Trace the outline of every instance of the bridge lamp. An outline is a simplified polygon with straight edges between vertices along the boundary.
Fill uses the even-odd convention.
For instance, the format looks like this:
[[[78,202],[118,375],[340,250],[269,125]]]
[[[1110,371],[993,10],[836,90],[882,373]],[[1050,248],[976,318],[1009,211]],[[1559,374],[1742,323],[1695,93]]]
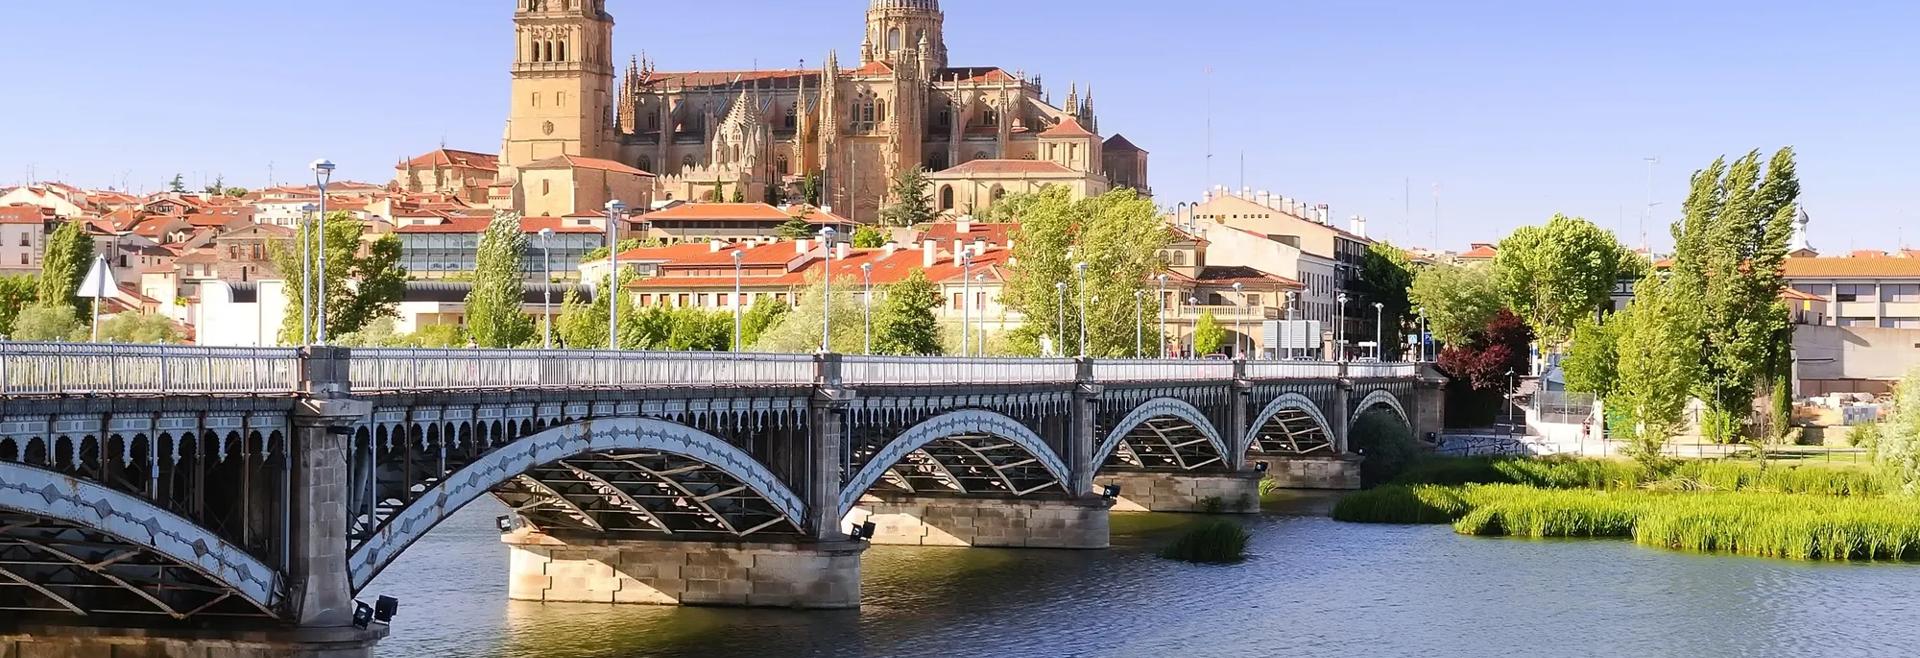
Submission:
[[[367,629],[373,620],[374,614],[373,608],[365,603],[357,600],[353,602],[355,606],[351,621],[353,626],[359,629]]]
[[[983,299],[979,314],[978,353],[982,358],[987,357],[987,315]],[[985,273],[974,274],[974,282],[979,285],[983,298],[985,294]]]
[[[1143,303],[1144,295],[1146,294],[1144,290],[1135,290],[1134,295],[1136,303],[1136,344],[1135,359],[1144,358],[1144,344],[1143,340],[1144,334]]]
[[[835,238],[837,232],[831,225],[821,228],[820,237],[825,259],[825,272],[822,280],[823,286],[823,331],[820,352],[825,353],[830,352],[831,312],[832,308],[831,295],[831,281],[833,273],[833,250]]]
[[[1350,299],[1344,292],[1338,295],[1336,299],[1339,305],[1339,317],[1336,326],[1336,345],[1339,351],[1337,360],[1343,362],[1347,361],[1346,342],[1344,331],[1346,323],[1345,312],[1346,306]]]
[[[620,334],[618,320],[620,301],[619,286],[619,223],[626,210],[626,205],[618,199],[612,199],[605,206],[607,225],[607,241],[609,253],[609,281],[608,290],[609,322],[609,350],[616,351],[620,349]]]
[[[326,312],[326,259],[325,240],[327,186],[336,167],[330,160],[322,158],[312,162],[310,167],[315,174],[319,197],[317,220],[317,228],[314,238],[317,245],[317,276],[319,280],[317,287],[318,297],[314,306],[316,330],[314,336],[318,344],[325,345],[327,341]]]
[[[312,306],[314,298],[315,283],[312,276],[313,253],[312,232],[312,218],[318,215],[320,207],[313,204],[306,204],[301,207],[302,214],[301,239],[301,280],[302,284],[301,299],[301,345],[308,345],[312,343],[312,328],[313,319]]]
[[[744,301],[742,291],[743,261],[744,255],[743,249],[735,249],[731,255],[735,272],[735,280],[733,306],[734,323],[733,348],[735,352],[744,351],[743,341],[743,311]]]
[[[391,622],[397,612],[399,601],[394,597],[382,595],[377,598],[373,611],[373,620],[384,624]]]
[[[872,333],[872,315],[873,307],[872,278],[873,266],[871,262],[860,264],[865,286],[864,301],[864,352],[868,355],[873,354]]]
[[[958,255],[958,261],[963,269],[962,278],[963,293],[961,302],[962,312],[962,357],[969,356],[972,343],[971,335],[972,283],[971,267],[972,263],[972,253],[964,250]]]
[[[1105,499],[1110,500],[1118,498],[1121,494],[1122,490],[1120,484],[1108,484],[1103,487],[1101,496]]]
[[[1202,356],[1197,353],[1197,324],[1198,316],[1196,316],[1195,326],[1195,330],[1193,333],[1194,345],[1193,353],[1189,356],[1196,358]],[[1190,296],[1186,299],[1190,307],[1198,306],[1199,302],[1197,296]]]
[[[1160,344],[1160,358],[1167,359],[1166,322],[1166,286],[1168,279],[1167,274],[1163,273],[1157,277],[1159,285],[1159,293],[1157,298],[1158,310],[1157,322],[1159,333],[1157,340]]]
[[[551,253],[551,240],[555,233],[552,228],[542,228],[538,234],[541,239],[543,254],[543,349],[551,350],[552,346]]]
[[[1383,331],[1384,327],[1384,304],[1376,301],[1373,305],[1376,311],[1376,331],[1375,352],[1374,356],[1376,362],[1382,361],[1384,357]]]
[[[1056,350],[1059,355],[1064,356],[1065,346],[1065,336],[1064,311],[1066,303],[1065,297],[1068,284],[1063,281],[1056,282],[1057,300],[1057,345]]]
[[[1080,309],[1080,357],[1088,357],[1089,351],[1087,342],[1087,331],[1088,327],[1087,308],[1088,299],[1086,291],[1086,277],[1087,265],[1085,261],[1075,263],[1074,267],[1079,285]]]
[[[1235,345],[1234,349],[1237,358],[1245,358],[1246,351],[1241,344],[1244,333],[1244,318],[1247,313],[1243,312],[1236,317],[1235,326]],[[1246,302],[1246,297],[1244,293],[1244,282],[1235,282],[1232,287],[1241,305],[1250,309]]]

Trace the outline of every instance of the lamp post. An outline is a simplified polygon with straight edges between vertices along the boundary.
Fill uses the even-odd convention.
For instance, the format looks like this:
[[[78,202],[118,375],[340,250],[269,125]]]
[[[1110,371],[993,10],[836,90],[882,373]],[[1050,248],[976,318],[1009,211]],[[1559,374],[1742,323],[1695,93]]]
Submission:
[[[1345,310],[1350,298],[1344,293],[1340,293],[1336,299],[1339,305],[1339,314],[1336,325],[1336,342],[1337,356],[1336,361],[1343,362],[1347,361],[1344,332],[1345,326]]]
[[[1064,356],[1065,350],[1065,335],[1064,312],[1066,301],[1066,292],[1068,284],[1063,281],[1056,282],[1057,300],[1056,308],[1057,312],[1056,339],[1057,339],[1056,350],[1058,355]]]
[[[1135,290],[1134,294],[1136,302],[1136,344],[1135,359],[1144,358],[1144,330],[1143,299],[1145,294],[1145,290]]]
[[[834,227],[828,226],[820,230],[821,244],[825,257],[825,274],[823,278],[823,329],[820,352],[825,353],[830,351],[831,313],[831,281],[833,273],[833,250],[836,233]]]
[[[618,323],[620,301],[619,290],[619,239],[618,226],[626,208],[622,201],[615,199],[608,202],[605,206],[607,221],[607,242],[609,253],[609,283],[607,291],[607,298],[609,309],[609,350],[620,350],[620,331]]]
[[[1383,341],[1384,319],[1384,304],[1376,301],[1373,305],[1376,310],[1376,337],[1374,355],[1374,360],[1381,363],[1384,359],[1384,345]]]
[[[301,280],[302,286],[300,303],[301,307],[301,345],[312,345],[313,316],[312,311],[314,283],[312,274],[313,256],[313,218],[318,212],[318,206],[306,203],[302,208],[300,254],[301,252]]]
[[[1430,361],[1433,357],[1430,346],[1430,328],[1428,319],[1422,306],[1419,312],[1420,314],[1420,325],[1419,348],[1420,359],[1424,362]]]
[[[1244,284],[1240,282],[1235,282],[1232,287],[1235,292],[1238,301],[1244,310],[1235,317],[1235,328],[1234,357],[1244,359],[1246,350],[1241,345],[1244,329],[1244,318],[1250,308],[1246,302],[1246,297],[1244,293]]]
[[[1089,351],[1087,341],[1087,308],[1088,298],[1086,288],[1086,277],[1087,263],[1082,261],[1075,264],[1075,270],[1078,278],[1080,305],[1080,357],[1088,357]]]
[[[541,240],[543,252],[543,278],[542,282],[543,296],[543,349],[552,350],[552,334],[551,265],[550,242],[554,234],[553,228],[542,228],[538,234]]]
[[[983,302],[978,313],[979,328],[977,336],[978,346],[978,355],[984,359],[987,355],[987,315]],[[974,281],[979,287],[984,298],[986,289],[984,281],[985,273],[974,274]]]
[[[1198,330],[1198,318],[1196,318],[1195,327],[1193,334],[1193,347],[1189,356],[1191,358],[1196,358],[1200,356],[1197,349]],[[1187,301],[1189,307],[1197,306],[1199,301],[1197,296],[1188,296]],[[1191,314],[1191,308],[1187,311]]]
[[[318,245],[317,285],[318,297],[315,307],[316,318],[315,342],[320,345],[325,345],[328,339],[326,297],[326,246],[325,242],[327,187],[335,167],[334,163],[324,158],[312,162],[311,167],[315,174],[319,194],[318,221],[315,239]]]
[[[1163,273],[1158,276],[1159,289],[1157,299],[1158,309],[1157,324],[1159,332],[1157,340],[1161,359],[1167,358],[1166,324],[1166,284],[1169,277]]]
[[[735,353],[743,351],[743,295],[742,290],[743,262],[744,254],[742,250],[736,248],[731,255],[735,272],[735,281],[733,303],[734,329],[732,346]]]
[[[963,287],[963,293],[961,301],[962,313],[962,358],[970,356],[972,341],[972,317],[971,310],[972,304],[971,293],[972,277],[971,271],[972,255],[963,246],[959,259],[963,269],[962,283]]]
[[[1292,291],[1286,291],[1284,294],[1284,304],[1285,308],[1284,313],[1285,320],[1288,322],[1289,332],[1293,329],[1291,324],[1293,320],[1293,307],[1297,299],[1296,293]],[[1290,346],[1285,349],[1285,358],[1290,359],[1294,357],[1293,350]]]
[[[862,263],[861,268],[865,286],[864,301],[865,305],[864,312],[865,335],[864,342],[864,353],[870,356],[873,352],[872,337],[872,275],[873,267],[871,263]]]

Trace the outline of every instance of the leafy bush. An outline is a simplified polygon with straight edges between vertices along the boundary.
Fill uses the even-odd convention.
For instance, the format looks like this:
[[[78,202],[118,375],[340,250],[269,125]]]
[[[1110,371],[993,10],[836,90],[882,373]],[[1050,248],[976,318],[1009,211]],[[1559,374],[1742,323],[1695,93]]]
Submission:
[[[1420,451],[1410,430],[1394,413],[1376,410],[1360,416],[1350,431],[1350,449],[1365,457],[1361,467],[1363,485],[1370,486],[1391,481],[1417,460]]]
[[[1332,518],[1339,521],[1359,523],[1416,524],[1450,523],[1471,509],[1464,497],[1465,490],[1459,487],[1428,485],[1411,486],[1389,485],[1344,496],[1336,504],[1332,512]]]
[[[1203,522],[1193,527],[1160,552],[1162,558],[1189,562],[1219,564],[1235,563],[1244,560],[1245,549],[1249,536],[1245,530],[1231,521],[1216,519]]]

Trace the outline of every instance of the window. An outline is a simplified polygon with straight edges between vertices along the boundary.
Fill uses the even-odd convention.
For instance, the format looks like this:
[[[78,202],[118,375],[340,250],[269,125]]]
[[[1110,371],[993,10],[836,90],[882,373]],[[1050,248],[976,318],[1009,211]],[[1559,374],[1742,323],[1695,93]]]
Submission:
[[[784,127],[788,129],[797,129],[797,105],[789,105],[786,109],[784,117]]]
[[[951,296],[951,309],[958,310],[962,308],[963,297],[961,293],[953,293]]]
[[[884,122],[886,119],[886,104],[884,100],[874,100],[873,122]]]
[[[638,168],[642,170],[651,173],[653,170],[650,156],[643,156],[638,159]]]
[[[1853,302],[1865,299],[1871,300],[1876,294],[1876,284],[1842,284],[1837,286],[1836,291],[1837,302]]]
[[[886,41],[886,49],[890,52],[898,51],[902,49],[902,33],[900,29],[896,27],[888,30]]]
[[[1248,293],[1246,304],[1253,307],[1257,307],[1262,305],[1262,296],[1257,293]]]
[[[20,256],[20,265],[29,265],[29,255],[23,252]]]
[[[541,185],[542,189],[542,194],[543,196],[551,194],[551,181],[543,180]]]
[[[30,233],[23,231],[19,237],[19,246],[24,247],[30,247]]]
[[[538,91],[531,94],[531,106],[536,108],[541,107],[541,95]]]
[[[786,154],[778,154],[776,157],[776,167],[779,173],[783,175],[791,174],[789,158]]]
[[[567,97],[566,92],[557,92],[555,100],[556,104],[556,107],[566,107]]]
[[[1920,284],[1889,284],[1881,286],[1881,301],[1892,303],[1920,303]]]

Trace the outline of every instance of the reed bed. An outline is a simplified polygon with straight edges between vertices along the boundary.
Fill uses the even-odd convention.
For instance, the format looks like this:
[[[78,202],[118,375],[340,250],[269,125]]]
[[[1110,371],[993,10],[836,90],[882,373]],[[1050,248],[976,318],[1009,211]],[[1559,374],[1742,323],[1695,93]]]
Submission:
[[[1841,466],[1768,464],[1746,461],[1722,460],[1689,461],[1656,471],[1627,460],[1576,458],[1475,457],[1471,458],[1428,458],[1413,465],[1394,482],[1403,485],[1517,484],[1546,489],[1587,489],[1613,491],[1635,489],[1679,491],[1744,491],[1831,496],[1878,496],[1888,491],[1883,478],[1871,469]]]
[[[1216,519],[1201,522],[1190,529],[1159,553],[1164,558],[1189,562],[1217,564],[1237,563],[1244,560],[1249,535],[1244,528],[1230,521]]]

